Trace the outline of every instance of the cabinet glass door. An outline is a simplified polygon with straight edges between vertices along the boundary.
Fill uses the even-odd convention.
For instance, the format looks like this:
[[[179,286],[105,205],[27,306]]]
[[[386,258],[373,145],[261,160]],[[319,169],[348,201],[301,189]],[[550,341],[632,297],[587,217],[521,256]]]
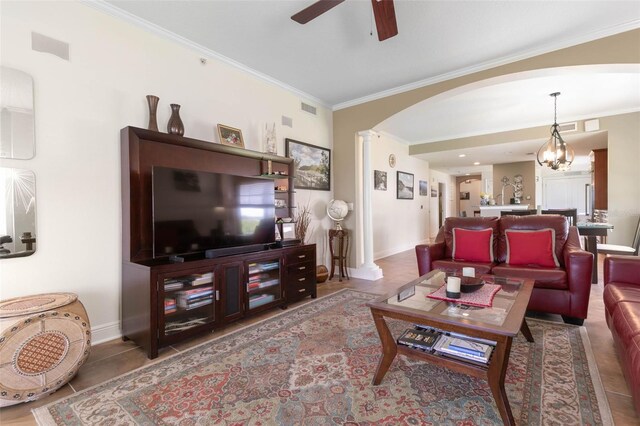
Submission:
[[[164,315],[160,315],[159,328],[160,336],[169,336],[200,326],[211,323],[215,320],[215,302],[216,298],[214,274],[212,270],[203,270],[184,274],[160,275],[159,280],[159,291],[160,301],[163,305],[160,310]]]
[[[282,296],[282,292],[280,276],[280,258],[271,258],[273,259],[262,260],[248,263],[247,286],[248,308],[251,310],[280,300]]]

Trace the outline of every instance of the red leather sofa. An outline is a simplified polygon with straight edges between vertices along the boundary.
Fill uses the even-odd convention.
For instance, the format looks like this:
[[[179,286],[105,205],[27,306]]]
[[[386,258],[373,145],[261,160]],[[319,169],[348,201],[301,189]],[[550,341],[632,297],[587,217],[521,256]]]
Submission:
[[[605,308],[605,317],[612,334],[625,378],[632,395],[636,411],[640,415],[640,257],[632,256],[606,256],[604,263],[604,288],[603,297]]]
[[[581,248],[577,228],[570,226],[564,216],[556,215],[530,215],[526,216],[479,217],[460,218],[452,217],[446,219],[433,244],[419,245],[415,247],[420,276],[434,269],[459,271],[463,267],[470,266],[475,268],[477,274],[488,274],[535,279],[534,289],[528,307],[532,311],[560,314],[565,322],[580,325],[586,320],[591,286],[591,274],[593,263],[593,255]],[[552,266],[541,266],[537,264],[515,264],[512,250],[512,261],[508,261],[509,249],[507,242],[506,231],[511,236],[518,232],[540,231],[552,229],[555,235],[555,246],[548,251],[554,251],[556,264]],[[492,229],[493,243],[493,255],[490,261],[481,262],[464,260],[454,256],[454,232],[456,228],[466,230],[481,230]],[[535,252],[532,247],[530,251]]]

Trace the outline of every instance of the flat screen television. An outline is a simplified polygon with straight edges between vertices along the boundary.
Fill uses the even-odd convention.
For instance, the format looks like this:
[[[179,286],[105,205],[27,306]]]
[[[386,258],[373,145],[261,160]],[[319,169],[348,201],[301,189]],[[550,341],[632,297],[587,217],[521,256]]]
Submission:
[[[257,178],[154,166],[152,170],[153,226],[153,257],[158,258],[203,253],[208,257],[212,257],[261,250],[268,244],[275,242],[275,195],[273,181]]]

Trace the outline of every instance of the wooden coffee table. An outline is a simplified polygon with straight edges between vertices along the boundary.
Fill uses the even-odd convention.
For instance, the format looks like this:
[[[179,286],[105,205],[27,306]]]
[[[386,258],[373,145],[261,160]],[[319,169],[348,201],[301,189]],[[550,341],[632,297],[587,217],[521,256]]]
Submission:
[[[373,385],[380,384],[397,353],[431,362],[474,377],[485,378],[488,382],[504,424],[511,425],[515,424],[504,386],[506,370],[513,338],[521,330],[528,342],[534,342],[524,317],[533,287],[534,280],[526,279],[485,276],[487,282],[502,285],[502,289],[495,295],[492,308],[471,308],[464,305],[437,300],[425,297],[444,284],[445,272],[435,270],[367,304],[370,308],[381,340],[383,353],[373,380]],[[397,344],[387,325],[385,318],[391,318],[436,328],[448,332],[454,332],[497,342],[488,364],[468,362],[452,358],[433,352],[427,352]],[[398,302],[398,295],[415,287],[415,295]]]

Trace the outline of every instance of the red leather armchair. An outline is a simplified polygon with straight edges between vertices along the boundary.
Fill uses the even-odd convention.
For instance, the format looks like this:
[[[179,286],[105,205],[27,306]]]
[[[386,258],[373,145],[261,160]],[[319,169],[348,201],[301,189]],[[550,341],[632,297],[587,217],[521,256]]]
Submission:
[[[640,257],[630,256],[606,256],[604,263],[604,289],[603,296],[605,308],[605,317],[612,334],[624,375],[632,395],[636,411],[640,415]]]
[[[560,314],[565,322],[581,325],[587,316],[589,298],[591,289],[591,274],[593,263],[593,255],[581,248],[577,228],[569,226],[565,218],[559,215],[532,215],[528,216],[507,216],[499,217],[447,218],[444,225],[440,230],[433,244],[415,246],[419,273],[424,274],[433,269],[458,270],[468,265],[476,268],[476,274],[490,274],[535,279],[534,289],[528,306],[528,310]],[[539,230],[549,228],[555,230],[555,253],[559,263],[559,267],[521,266],[509,265],[505,263],[507,250],[505,230]],[[459,228],[476,230],[493,228],[493,245],[494,260],[488,263],[463,262],[452,259],[453,228]]]

